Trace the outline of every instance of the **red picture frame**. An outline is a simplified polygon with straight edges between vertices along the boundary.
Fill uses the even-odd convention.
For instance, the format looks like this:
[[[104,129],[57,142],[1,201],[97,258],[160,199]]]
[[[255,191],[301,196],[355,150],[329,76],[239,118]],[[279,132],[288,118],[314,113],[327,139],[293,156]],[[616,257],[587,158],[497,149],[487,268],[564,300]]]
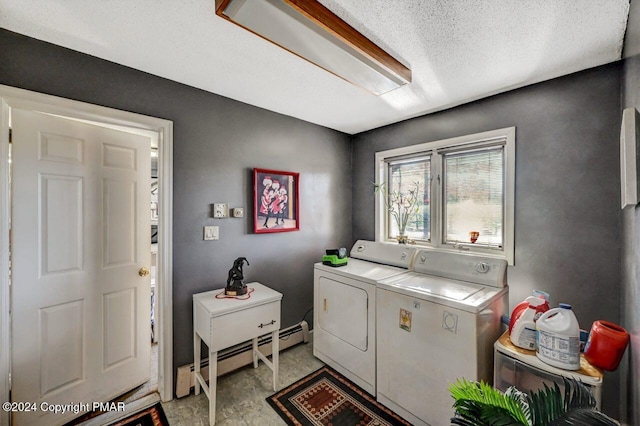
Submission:
[[[299,214],[299,173],[275,170],[255,168],[253,172],[254,198],[254,233],[269,233],[298,231],[300,227]]]

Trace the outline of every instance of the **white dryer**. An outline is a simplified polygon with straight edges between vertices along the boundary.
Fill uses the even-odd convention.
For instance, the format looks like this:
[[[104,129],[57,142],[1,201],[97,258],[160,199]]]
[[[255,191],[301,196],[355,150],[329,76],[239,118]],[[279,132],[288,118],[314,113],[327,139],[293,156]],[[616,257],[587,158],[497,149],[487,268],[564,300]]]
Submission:
[[[415,256],[412,272],[382,280],[377,286],[377,400],[416,425],[449,426],[454,412],[452,408],[453,400],[448,390],[449,386],[459,378],[491,382],[493,373],[493,344],[501,335],[501,317],[508,308],[508,289],[506,283],[506,261],[466,254],[451,254],[421,249]]]
[[[407,272],[416,249],[410,246],[358,240],[351,250],[347,265],[335,268],[318,262],[314,268],[314,355],[371,394],[375,396],[376,392],[376,324],[375,319],[376,297],[376,285],[378,281]]]

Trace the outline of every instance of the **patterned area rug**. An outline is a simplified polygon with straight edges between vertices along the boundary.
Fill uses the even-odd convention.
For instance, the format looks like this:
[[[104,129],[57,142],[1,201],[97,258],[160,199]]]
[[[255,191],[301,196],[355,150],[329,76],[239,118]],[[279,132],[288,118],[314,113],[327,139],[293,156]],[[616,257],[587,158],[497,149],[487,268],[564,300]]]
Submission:
[[[317,425],[351,426],[360,425],[411,425],[409,423],[387,408],[375,401],[373,397],[334,370],[326,366],[267,398],[267,401],[278,414],[290,425],[300,426]]]
[[[160,403],[156,403],[156,404],[148,408],[142,410],[126,418],[110,424],[110,426],[168,426],[169,424]]]

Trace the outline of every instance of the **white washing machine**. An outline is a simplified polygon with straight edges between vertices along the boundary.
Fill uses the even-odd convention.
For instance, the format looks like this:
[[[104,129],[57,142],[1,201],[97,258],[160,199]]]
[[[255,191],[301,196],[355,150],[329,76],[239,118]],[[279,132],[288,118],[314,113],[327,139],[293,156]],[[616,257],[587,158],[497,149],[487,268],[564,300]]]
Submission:
[[[358,240],[351,250],[347,265],[335,268],[318,262],[314,268],[314,355],[371,394],[375,396],[376,392],[376,323],[375,319],[376,297],[376,285],[379,280],[407,273],[416,248],[404,245],[392,244]]]
[[[500,320],[508,305],[508,289],[506,283],[506,261],[466,254],[451,254],[420,249],[416,254],[411,272],[379,281],[377,290],[377,400],[416,425],[449,426],[454,412],[452,408],[453,400],[448,390],[449,386],[459,378],[491,382],[493,373],[493,344],[501,335]]]

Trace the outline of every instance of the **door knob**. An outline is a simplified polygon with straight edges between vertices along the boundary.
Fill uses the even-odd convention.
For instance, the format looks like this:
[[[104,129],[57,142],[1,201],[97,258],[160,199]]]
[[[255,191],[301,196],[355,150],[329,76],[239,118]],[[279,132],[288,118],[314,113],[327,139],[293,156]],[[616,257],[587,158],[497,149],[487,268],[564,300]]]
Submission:
[[[141,267],[138,272],[139,276],[144,277],[150,275],[150,272],[148,268],[144,267]]]

